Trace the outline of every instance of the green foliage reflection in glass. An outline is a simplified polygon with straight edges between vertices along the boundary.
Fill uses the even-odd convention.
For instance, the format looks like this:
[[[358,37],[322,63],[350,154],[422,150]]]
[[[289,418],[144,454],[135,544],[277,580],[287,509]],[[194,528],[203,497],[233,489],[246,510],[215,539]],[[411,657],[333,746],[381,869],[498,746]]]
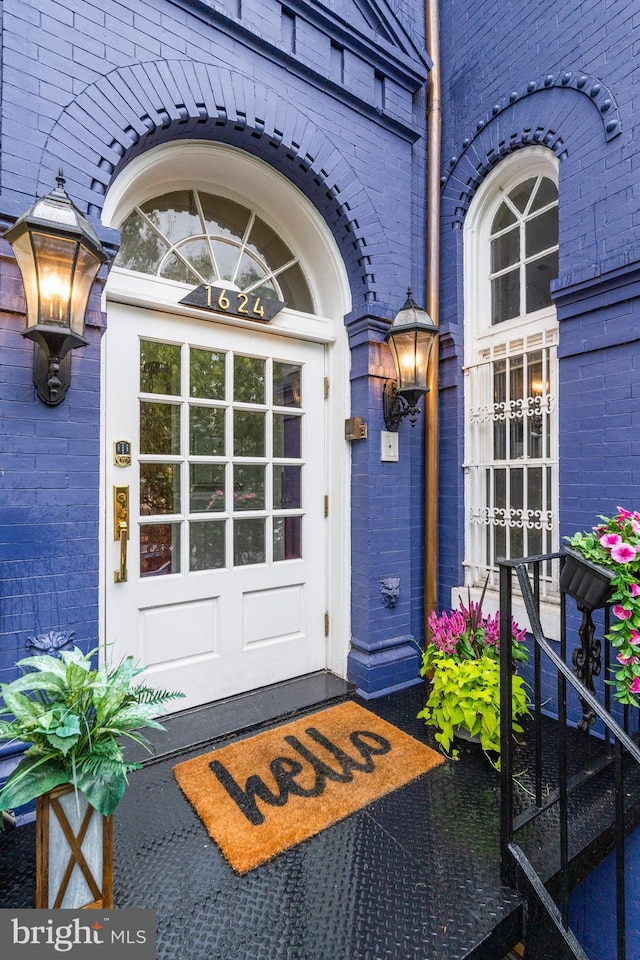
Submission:
[[[117,266],[149,275],[161,276],[174,281],[196,285],[203,283],[228,284],[240,290],[283,300],[293,309],[314,313],[313,303],[309,288],[296,255],[271,227],[247,207],[225,198],[194,190],[178,190],[148,201],[133,210],[121,225],[122,239],[116,262]]]
[[[265,434],[266,414],[262,412],[256,412],[244,410],[235,410],[233,415],[234,431],[233,455],[239,457],[265,457]]]
[[[234,402],[261,404],[265,404],[265,359],[236,355],[234,359]]]
[[[190,395],[197,398],[215,400],[224,400],[225,394],[225,354],[201,349],[191,348],[190,355]]]
[[[180,453],[180,408],[177,404],[159,403],[140,401],[140,454],[145,455],[176,455]]]
[[[179,396],[181,392],[181,377],[180,358],[181,352],[179,346],[152,341],[140,340],[140,391],[146,393]]]
[[[225,411],[220,408],[210,407],[192,406],[189,413],[190,419],[190,454],[197,456],[223,456],[225,452]]]

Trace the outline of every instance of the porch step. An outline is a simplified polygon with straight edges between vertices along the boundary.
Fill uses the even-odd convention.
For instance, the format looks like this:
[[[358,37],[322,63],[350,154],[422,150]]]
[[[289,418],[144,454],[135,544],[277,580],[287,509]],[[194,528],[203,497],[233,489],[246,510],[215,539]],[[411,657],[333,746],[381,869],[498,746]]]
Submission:
[[[328,706],[354,696],[356,686],[327,671],[318,671],[299,678],[267,686],[208,704],[173,713],[160,719],[166,731],[148,731],[147,738],[156,750],[152,756],[134,743],[126,745],[126,758],[146,765],[180,755],[186,751],[206,747],[232,735],[241,735],[275,722],[280,722],[306,712],[315,707]]]

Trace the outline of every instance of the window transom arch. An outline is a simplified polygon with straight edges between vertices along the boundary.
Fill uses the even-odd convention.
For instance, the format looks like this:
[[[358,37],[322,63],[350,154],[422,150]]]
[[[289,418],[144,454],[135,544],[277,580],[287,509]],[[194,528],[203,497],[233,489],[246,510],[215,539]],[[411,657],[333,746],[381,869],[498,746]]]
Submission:
[[[490,173],[472,202],[465,227],[465,573],[468,584],[483,584],[488,575],[491,586],[497,586],[497,560],[504,557],[513,558],[551,552],[557,545],[557,321],[549,287],[558,272],[558,162],[548,149],[535,147],[512,154]],[[551,571],[547,571],[547,591],[552,590]]]
[[[172,191],[136,205],[121,225],[122,241],[115,265],[137,272],[189,284],[214,284],[247,293],[284,300],[290,308],[309,313],[314,313],[313,300],[298,257],[271,226],[252,209],[229,198],[193,188]]]

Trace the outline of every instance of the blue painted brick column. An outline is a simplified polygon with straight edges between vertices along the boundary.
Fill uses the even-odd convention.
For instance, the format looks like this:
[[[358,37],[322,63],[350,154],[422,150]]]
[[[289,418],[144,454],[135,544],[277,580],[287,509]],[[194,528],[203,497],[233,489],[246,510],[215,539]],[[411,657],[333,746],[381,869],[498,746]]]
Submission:
[[[385,381],[395,377],[391,356],[383,341],[390,321],[370,314],[347,319],[352,355],[352,415],[361,417],[368,425],[368,439],[352,443],[352,646],[348,661],[348,676],[363,697],[373,698],[419,682],[420,651],[411,630],[413,601],[416,590],[420,590],[421,567],[412,571],[412,544],[423,542],[422,521],[412,519],[413,479],[412,475],[413,445],[421,446],[423,432],[404,422],[399,427],[399,459],[398,463],[380,462],[380,434],[385,428],[382,412],[382,393]],[[386,606],[381,591],[381,581],[387,578],[399,578],[399,593],[396,605]]]

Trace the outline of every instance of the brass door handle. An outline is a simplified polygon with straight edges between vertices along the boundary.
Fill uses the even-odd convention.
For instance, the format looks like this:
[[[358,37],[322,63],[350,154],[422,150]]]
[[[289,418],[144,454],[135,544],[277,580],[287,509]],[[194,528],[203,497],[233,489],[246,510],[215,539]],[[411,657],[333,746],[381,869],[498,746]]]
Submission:
[[[114,583],[126,582],[128,578],[127,567],[127,544],[129,536],[129,486],[114,486],[114,539],[120,542],[120,555],[119,568],[114,573]]]
[[[114,582],[126,582],[128,577],[127,570],[127,554],[128,528],[126,523],[122,522],[119,526],[120,554],[120,562],[119,569],[114,572]]]

